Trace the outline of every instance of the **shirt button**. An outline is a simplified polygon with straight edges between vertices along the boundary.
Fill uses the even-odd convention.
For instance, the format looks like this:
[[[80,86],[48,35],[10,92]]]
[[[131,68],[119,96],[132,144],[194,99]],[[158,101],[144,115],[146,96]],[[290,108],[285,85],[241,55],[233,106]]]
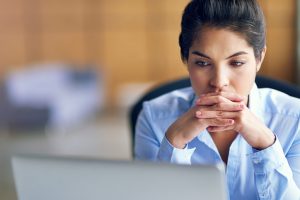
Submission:
[[[261,199],[262,198],[266,198],[268,194],[266,191],[260,194]]]
[[[258,164],[262,161],[259,159],[255,159],[253,160],[254,164]]]

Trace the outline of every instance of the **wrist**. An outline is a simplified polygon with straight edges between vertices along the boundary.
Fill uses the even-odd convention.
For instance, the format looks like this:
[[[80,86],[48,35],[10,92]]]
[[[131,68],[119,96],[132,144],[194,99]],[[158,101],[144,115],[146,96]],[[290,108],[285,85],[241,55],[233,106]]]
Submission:
[[[172,146],[178,149],[184,149],[187,143],[178,135],[180,134],[175,134],[177,133],[167,131],[166,136],[166,138]]]
[[[265,134],[264,135],[264,136],[260,138],[258,143],[256,145],[252,146],[254,149],[258,150],[262,150],[267,148],[273,145],[276,141],[276,137],[274,133],[273,134],[270,130]]]

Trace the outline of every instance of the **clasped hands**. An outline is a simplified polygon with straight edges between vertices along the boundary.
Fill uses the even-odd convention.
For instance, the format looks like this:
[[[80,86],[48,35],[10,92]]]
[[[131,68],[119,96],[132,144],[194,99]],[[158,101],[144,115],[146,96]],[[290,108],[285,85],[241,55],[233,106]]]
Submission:
[[[168,129],[166,133],[166,137],[173,146],[177,148],[184,148],[185,145],[196,137],[201,132],[206,129],[210,132],[217,132],[220,134],[226,134],[226,131],[234,131],[242,135],[249,145],[257,149],[264,149],[272,145],[275,141],[275,137],[271,130],[264,125],[248,108],[244,102],[247,98],[231,92],[213,92],[215,93],[202,94],[196,102],[194,106],[175,121]]]

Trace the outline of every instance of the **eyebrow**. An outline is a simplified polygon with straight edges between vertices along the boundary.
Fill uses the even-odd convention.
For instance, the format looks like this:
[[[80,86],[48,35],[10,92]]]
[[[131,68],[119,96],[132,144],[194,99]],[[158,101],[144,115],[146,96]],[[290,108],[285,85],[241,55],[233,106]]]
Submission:
[[[212,59],[210,57],[198,51],[192,51],[192,54],[197,55],[208,59]],[[226,58],[227,59],[237,56],[247,54],[249,53],[242,51],[240,51]]]

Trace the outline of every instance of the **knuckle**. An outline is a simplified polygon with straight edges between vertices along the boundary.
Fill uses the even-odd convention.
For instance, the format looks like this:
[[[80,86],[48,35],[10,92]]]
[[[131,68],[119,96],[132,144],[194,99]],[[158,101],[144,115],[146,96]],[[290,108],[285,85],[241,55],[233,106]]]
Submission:
[[[207,125],[214,125],[215,123],[215,119],[207,119]]]
[[[204,110],[203,106],[202,108],[201,106],[198,110],[197,108],[197,111],[203,112]]]
[[[243,111],[239,113],[239,120],[242,121],[243,121],[245,117],[245,113]]]
[[[225,123],[224,122],[222,119],[218,118],[216,118],[214,122],[215,122],[216,125],[221,124]]]
[[[235,128],[239,133],[242,129],[242,126],[239,124],[235,126]]]
[[[198,123],[203,124],[205,124],[203,120],[204,119],[196,119]]]
[[[216,101],[218,102],[216,103],[221,103],[222,101],[222,97],[221,96],[217,96]]]
[[[239,104],[237,104],[235,105],[234,106],[235,109],[240,109],[241,107],[241,105]]]
[[[225,94],[225,92],[221,92],[223,91],[217,93],[221,96],[224,96]]]
[[[222,107],[222,105],[223,104],[219,103],[215,105],[216,110],[217,109],[221,109]]]

